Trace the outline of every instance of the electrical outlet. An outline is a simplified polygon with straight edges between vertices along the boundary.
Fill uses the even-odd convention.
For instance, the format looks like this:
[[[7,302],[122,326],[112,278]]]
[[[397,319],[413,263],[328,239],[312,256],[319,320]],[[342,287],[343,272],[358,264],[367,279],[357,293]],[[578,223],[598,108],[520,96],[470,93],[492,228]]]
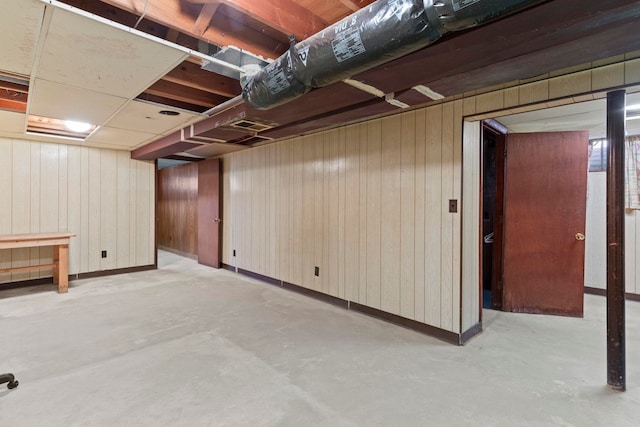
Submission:
[[[101,257],[103,258],[107,258],[107,252],[106,250],[102,250],[101,253]]]
[[[457,213],[458,209],[458,202],[456,199],[453,199],[449,200],[449,212],[452,213]]]
[[[319,268],[320,267],[316,266],[314,268],[314,275],[318,277],[319,277]]]

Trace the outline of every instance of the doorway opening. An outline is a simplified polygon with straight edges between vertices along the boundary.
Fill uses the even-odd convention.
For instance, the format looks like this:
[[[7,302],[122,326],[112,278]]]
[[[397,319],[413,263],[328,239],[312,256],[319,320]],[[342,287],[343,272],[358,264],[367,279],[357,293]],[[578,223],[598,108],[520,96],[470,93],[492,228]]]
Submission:
[[[482,124],[482,217],[482,307],[500,310],[502,306],[502,291],[501,287],[502,267],[502,235],[503,213],[504,157],[505,129],[498,123],[492,120],[485,120]]]

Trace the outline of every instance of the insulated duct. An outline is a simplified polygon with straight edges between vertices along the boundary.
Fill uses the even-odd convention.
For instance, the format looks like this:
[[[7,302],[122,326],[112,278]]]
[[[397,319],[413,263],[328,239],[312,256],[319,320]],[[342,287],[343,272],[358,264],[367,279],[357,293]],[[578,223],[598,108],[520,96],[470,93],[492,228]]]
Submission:
[[[286,103],[306,93],[312,89],[328,85],[393,60],[430,45],[444,34],[480,25],[544,0],[379,0],[320,32],[298,43],[292,42],[289,51],[259,71],[253,70],[241,78],[244,100],[254,108],[267,109]]]

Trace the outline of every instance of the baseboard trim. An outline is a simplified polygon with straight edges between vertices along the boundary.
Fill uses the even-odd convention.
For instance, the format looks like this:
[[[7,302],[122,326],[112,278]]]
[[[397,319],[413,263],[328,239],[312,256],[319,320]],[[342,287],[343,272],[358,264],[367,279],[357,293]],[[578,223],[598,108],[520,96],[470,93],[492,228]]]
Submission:
[[[374,308],[353,302],[317,291],[260,274],[247,270],[238,268],[237,273],[247,276],[267,284],[279,287],[346,309],[350,309],[369,316],[427,335],[455,345],[463,345],[462,335],[406,318]],[[479,327],[479,331],[474,330],[472,334],[468,331],[470,335],[468,339],[474,336],[482,330],[482,326],[479,324],[473,327],[475,328]]]
[[[598,288],[585,286],[584,289],[584,293],[587,294],[603,296],[606,296],[606,289],[602,289]]]
[[[409,319],[371,307],[352,302],[350,304],[350,309],[351,309],[378,319],[422,333],[433,337],[454,345],[460,345],[460,335],[453,332],[442,329],[413,320]]]
[[[8,282],[0,284],[0,290],[5,290],[22,288],[27,287],[43,285],[48,284],[53,284],[53,277],[47,277],[45,278],[31,279],[22,281]]]
[[[281,281],[264,275],[247,270],[238,268],[237,271],[238,274],[241,274],[255,279],[269,284],[277,286],[281,286]]]
[[[606,297],[606,289],[585,286],[584,291],[585,294],[589,294],[593,295],[604,296]],[[640,301],[640,295],[632,293],[625,293],[625,298],[626,300],[635,301]]]
[[[149,265],[132,267],[116,269],[97,271],[93,272],[81,273],[69,276],[70,281],[80,280],[84,279],[101,277],[115,275],[132,273],[153,270],[157,269],[156,265],[151,264]]]
[[[221,268],[222,268],[235,273],[236,271],[236,267],[223,263],[221,263]]]
[[[481,323],[477,323],[477,324],[468,329],[464,332],[462,334],[460,339],[460,343],[461,345],[465,345],[467,343],[473,338],[478,335],[483,331],[483,328]]]
[[[69,282],[73,281],[91,278],[139,272],[157,269],[155,265],[151,264],[151,265],[140,266],[117,269],[106,270],[69,275]],[[53,284],[53,277],[47,277],[43,278],[33,279],[28,280],[11,282],[0,284],[0,290],[13,289],[49,284]]]
[[[291,291],[319,300],[323,302],[343,308],[348,309],[349,307],[349,303],[347,300],[320,292],[287,282],[282,282],[282,287]]]

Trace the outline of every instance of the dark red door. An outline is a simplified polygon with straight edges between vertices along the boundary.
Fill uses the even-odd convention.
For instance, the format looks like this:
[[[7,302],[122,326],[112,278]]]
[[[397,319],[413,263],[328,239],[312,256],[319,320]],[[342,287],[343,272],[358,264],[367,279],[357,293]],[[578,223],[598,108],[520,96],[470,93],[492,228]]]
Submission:
[[[503,290],[503,309],[507,311],[529,313],[552,314],[579,317],[583,316],[584,272],[584,239],[586,208],[588,155],[588,132],[556,132],[552,133],[508,134],[506,145]]]
[[[198,162],[198,262],[211,267],[220,268],[220,227],[221,223],[220,212],[220,174],[221,170],[220,165],[220,159],[211,159]]]

